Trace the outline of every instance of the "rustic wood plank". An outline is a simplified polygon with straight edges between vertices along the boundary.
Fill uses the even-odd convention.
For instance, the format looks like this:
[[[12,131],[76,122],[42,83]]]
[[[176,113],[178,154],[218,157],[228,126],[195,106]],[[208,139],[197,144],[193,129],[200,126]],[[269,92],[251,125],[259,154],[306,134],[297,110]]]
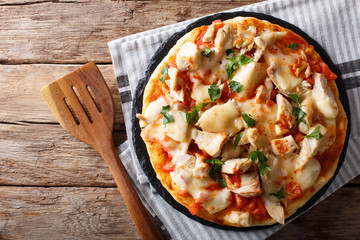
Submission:
[[[1,155],[0,159],[0,185],[64,186],[116,186],[109,170],[105,162],[97,152],[90,146],[77,140],[64,130],[60,125],[44,124],[26,124],[20,125],[0,124],[0,151]],[[126,136],[125,132],[114,132],[115,146],[126,140]]]
[[[271,240],[277,240],[316,239],[360,239],[360,230],[359,226],[360,218],[360,210],[359,206],[360,202],[360,187],[343,187],[328,198],[278,232],[268,239]]]
[[[139,238],[137,231],[116,188],[85,188],[51,187],[47,188],[37,187],[0,187],[0,229],[0,239],[43,239],[45,235],[47,239],[135,239]],[[278,239],[356,239],[360,238],[360,229],[358,225],[360,218],[360,193],[360,188],[342,188],[327,199],[269,238],[273,240]]]
[[[0,238],[5,240],[10,239],[75,239],[141,239],[117,188],[53,188],[31,187],[0,187]]]
[[[0,0],[0,7],[0,63],[12,64],[17,63],[82,63],[90,61],[110,63],[111,59],[107,45],[109,41],[128,35],[190,19],[256,2],[263,0],[210,1],[201,0],[181,5],[178,1],[113,1],[109,0],[101,1],[64,1],[30,0],[26,1],[16,0]]]
[[[0,113],[0,122],[18,123],[27,122],[56,123],[57,121],[44,101],[41,97],[40,92],[41,88],[76,69],[82,65],[65,65],[43,64],[26,64],[24,65],[0,65],[0,101],[2,105]],[[114,74],[112,65],[98,65],[108,85],[113,96],[116,110],[115,130],[124,130],[124,121],[121,108],[121,102]]]

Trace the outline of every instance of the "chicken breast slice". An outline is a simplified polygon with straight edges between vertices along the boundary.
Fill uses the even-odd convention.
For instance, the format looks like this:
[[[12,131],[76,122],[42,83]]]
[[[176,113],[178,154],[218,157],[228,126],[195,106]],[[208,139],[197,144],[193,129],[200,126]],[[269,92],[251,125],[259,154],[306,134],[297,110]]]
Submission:
[[[277,94],[276,96],[277,110],[277,114],[275,128],[276,135],[281,135],[286,133],[290,131],[288,130],[293,126],[295,122],[295,118],[292,114],[293,107],[291,105],[281,94]]]
[[[185,42],[181,47],[176,57],[176,62],[177,66],[180,71],[184,71],[197,69],[200,65],[201,64],[202,56],[201,52],[195,43],[189,42]]]
[[[248,128],[243,131],[243,133],[242,137],[239,142],[238,145],[242,145],[249,144],[249,143],[256,149],[260,148],[260,136],[258,131],[257,128]]]
[[[239,145],[237,145],[234,149],[233,143],[231,142],[227,142],[223,147],[222,149],[221,156],[222,161],[225,161],[231,159],[238,158],[242,152],[242,147]]]
[[[282,156],[292,152],[298,148],[298,147],[294,139],[291,135],[290,135],[283,138],[271,140],[271,146],[273,151],[275,155]]]
[[[281,206],[280,202],[277,198],[273,196],[269,196],[265,194],[265,195],[262,196],[262,199],[264,203],[266,209],[269,215],[280,224],[284,224],[285,220],[284,208]]]
[[[222,133],[212,133],[196,130],[194,135],[193,138],[194,139],[196,144],[198,145],[199,149],[203,150],[210,155],[210,156],[215,157],[219,156],[221,149],[225,142],[226,142],[227,138],[226,134]]]
[[[224,162],[224,163],[222,166],[221,172],[223,173],[232,174],[242,174],[246,172],[251,166],[252,165],[252,161],[247,158],[239,158],[235,159],[230,159]]]
[[[238,224],[242,226],[246,227],[251,225],[251,217],[250,213],[246,212],[235,211],[231,211],[231,213],[227,215],[224,216],[224,220],[230,223],[237,224],[238,226]]]
[[[166,82],[168,84],[170,91],[170,96],[174,99],[181,102],[184,101],[184,83],[183,79],[179,76],[179,72],[180,72],[177,68],[171,67],[168,70],[168,74],[170,78],[170,80]]]
[[[299,153],[300,161],[300,167],[304,166],[310,159],[318,153],[321,152],[328,147],[326,143],[328,138],[328,132],[326,128],[320,124],[315,125],[309,129],[309,133],[311,134],[317,127],[320,127],[319,130],[322,135],[322,137],[318,140],[314,138],[306,138],[302,141],[301,148]]]
[[[239,177],[240,175],[241,180],[240,184],[235,182],[235,183],[232,182],[230,178],[227,174],[223,174],[223,176],[227,184],[227,188],[231,191],[240,195],[247,198],[257,196],[261,194],[262,192],[259,179],[259,176],[255,168],[251,168],[247,173],[238,175]]]

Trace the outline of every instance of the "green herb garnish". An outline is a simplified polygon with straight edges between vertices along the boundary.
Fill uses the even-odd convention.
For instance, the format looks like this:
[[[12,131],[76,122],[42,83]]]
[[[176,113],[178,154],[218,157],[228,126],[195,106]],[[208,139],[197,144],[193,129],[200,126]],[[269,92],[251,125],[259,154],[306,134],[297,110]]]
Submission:
[[[269,171],[271,167],[267,166],[267,159],[264,154],[263,151],[256,150],[256,151],[251,152],[248,157],[248,159],[252,160],[254,162],[258,161],[257,162],[259,171],[261,175],[266,175],[268,169]]]
[[[187,113],[181,112],[180,112],[183,117],[187,123],[188,122],[189,124],[193,124],[197,122],[199,118],[199,111],[205,106],[209,104],[207,103],[200,103],[197,107],[194,106],[192,112]]]
[[[235,53],[236,52],[232,49],[228,49],[227,48],[226,53],[227,56],[231,54],[231,53]]]
[[[203,52],[202,50],[202,55],[208,57],[211,62],[211,54],[215,52],[215,51],[206,47],[205,46],[205,50]]]
[[[213,181],[217,181],[217,179],[219,179],[219,183],[221,187],[226,187],[227,185],[225,181],[221,178],[219,176],[219,172],[221,172],[221,170],[223,162],[219,159],[205,159],[204,162],[212,165],[210,170],[209,172],[209,176]]]
[[[218,97],[219,99],[220,94],[220,90],[214,82],[209,88],[208,91],[211,101],[217,101]]]
[[[242,85],[238,82],[234,81],[230,81],[229,83],[229,87],[231,88],[233,92],[238,93],[241,91],[242,91],[243,87],[243,85]]]
[[[306,114],[301,108],[304,105],[301,105],[300,100],[300,96],[297,94],[289,94],[288,96],[293,102],[297,103],[298,107],[294,107],[292,111],[292,115],[293,113],[296,117],[296,120],[298,126],[302,121],[307,127],[307,124],[304,118]]]
[[[233,72],[237,69],[237,68],[247,64],[253,61],[255,59],[253,58],[248,58],[243,54],[241,55],[237,55],[239,56],[234,55],[230,58],[227,58],[225,59],[229,61],[226,64],[226,69],[228,77],[231,81],[232,77]]]
[[[163,106],[161,111],[160,113],[164,116],[163,119],[163,123],[165,126],[166,128],[166,124],[174,122],[174,118],[173,116],[169,114],[170,107],[168,104],[167,106]]]
[[[241,115],[244,120],[249,128],[251,128],[255,126],[256,122],[256,120],[252,118],[253,117],[249,114],[245,113],[241,113]]]
[[[291,43],[293,44],[289,44],[288,48],[290,48],[294,50],[297,50],[298,46],[298,43]]]
[[[168,67],[166,65],[162,68],[161,72],[162,74],[162,78],[161,76],[160,80],[162,83],[164,82],[168,72]]]
[[[233,145],[235,149],[236,148],[243,135],[243,132],[240,132],[240,133],[236,135]]]
[[[300,96],[297,94],[289,94],[288,96],[291,100],[299,105],[299,107],[303,106],[300,104]]]
[[[323,136],[320,131],[320,126],[319,126],[314,129],[316,130],[314,130],[309,134],[303,137],[306,138],[313,138],[317,140],[321,139]]]
[[[282,188],[276,193],[271,193],[268,195],[272,196],[270,195],[274,196],[279,199],[284,199],[288,194],[285,193],[285,191],[284,187],[280,187]]]

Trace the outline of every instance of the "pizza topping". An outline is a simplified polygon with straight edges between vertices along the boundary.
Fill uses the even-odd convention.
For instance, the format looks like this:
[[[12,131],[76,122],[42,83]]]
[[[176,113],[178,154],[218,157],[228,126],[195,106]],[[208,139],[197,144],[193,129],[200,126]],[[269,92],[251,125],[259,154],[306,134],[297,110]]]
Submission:
[[[203,131],[195,130],[195,135],[193,138],[200,149],[204,151],[208,154],[213,157],[217,157],[220,154],[221,148],[225,142],[226,142],[227,138],[226,134],[222,133],[212,133]]]
[[[184,100],[185,91],[184,90],[184,81],[180,76],[179,72],[180,72],[177,68],[172,67],[168,68],[167,73],[171,79],[167,82],[170,89],[170,96],[174,99],[178,101],[183,102]]]
[[[290,182],[286,187],[286,191],[290,193],[290,195],[289,200],[293,200],[299,198],[303,195],[302,191],[299,185],[295,182]]]
[[[289,102],[280,94],[276,94],[277,112],[276,123],[275,127],[276,135],[281,135],[289,132],[289,130],[293,125],[295,121],[295,120],[292,115],[293,108]]]
[[[284,208],[281,205],[279,201],[279,197],[277,196],[281,196],[281,198],[284,198],[283,195],[276,194],[277,199],[274,198],[269,196],[264,195],[262,198],[266,209],[267,213],[280,224],[284,224],[285,218]],[[284,188],[280,188],[283,190],[284,190]]]
[[[253,118],[250,114],[245,113],[241,113],[241,115],[246,124],[247,124],[248,128],[250,128],[255,127],[256,123],[256,120],[254,119]]]
[[[253,58],[249,58],[244,55],[240,55],[236,56],[234,53],[233,56],[231,58],[227,58],[225,59],[229,61],[226,64],[226,69],[228,77],[231,80],[233,76],[233,72],[240,67],[249,63],[253,61]]]
[[[257,162],[258,168],[261,175],[265,175],[267,174],[267,170],[271,169],[269,168],[271,167],[267,166],[267,160],[268,160],[264,154],[264,152],[263,151],[255,150],[257,151],[250,152],[248,159],[250,159],[254,162]]]
[[[219,97],[221,92],[220,91],[220,90],[215,83],[211,83],[213,84],[208,88],[208,91],[211,101],[217,101],[217,100]]]
[[[177,55],[176,56],[176,63],[180,71],[184,71],[197,69],[200,66],[201,62],[201,56],[202,56],[201,52],[195,43],[189,42],[185,42],[181,47]]]
[[[229,86],[234,93],[239,93],[243,88],[243,86],[239,83],[235,81],[230,81],[229,84]]]
[[[283,199],[285,198],[287,194],[285,192],[284,187],[280,187],[282,188],[278,191],[279,192],[273,193],[268,194],[271,196],[275,196],[277,199]]]
[[[211,53],[212,55],[215,51],[206,47],[205,46],[205,50],[203,52],[202,50],[202,55],[208,57],[211,62]]]
[[[294,49],[292,50],[297,50],[298,48],[298,43],[291,43],[293,44],[289,44],[288,47],[289,48]]]
[[[298,147],[294,139],[291,135],[287,135],[289,136],[279,139],[275,139],[271,141],[271,146],[273,151],[275,155],[282,156],[283,156],[292,152],[296,150]]]
[[[167,173],[174,171],[176,165],[174,163],[170,162],[167,163],[167,165],[166,163],[162,169],[164,172],[169,172]]]
[[[246,212],[235,211],[231,211],[231,213],[225,216],[224,215],[224,220],[231,223],[241,225],[239,226],[244,226],[246,227],[251,225],[251,217],[250,213]]]
[[[232,100],[224,104],[214,106],[204,112],[201,116],[197,124],[203,131],[215,133],[224,133],[228,135],[233,135],[243,129],[244,125],[239,113],[237,109],[237,103]]]
[[[225,161],[222,167],[221,171],[222,173],[233,174],[242,174],[246,172],[251,166],[252,165],[252,161],[246,158],[239,158],[237,159],[229,159]]]
[[[215,24],[211,24],[213,25],[210,25],[203,36],[202,41],[205,42],[212,42],[214,40],[215,32],[216,34],[216,29],[217,29]]]
[[[183,117],[181,113],[182,112],[170,110],[172,111],[166,113],[165,116],[171,116],[173,121],[171,122],[167,122],[167,126],[166,124],[165,127],[164,131],[168,137],[179,142],[184,142],[188,141],[188,124]],[[172,115],[169,114],[171,113]]]
[[[237,145],[234,149],[234,146],[232,142],[227,142],[223,147],[221,153],[221,157],[222,161],[227,161],[225,160],[231,159],[238,158],[243,151],[243,148],[239,145]]]
[[[240,132],[239,135],[238,133],[234,139],[234,143],[233,144],[234,148],[238,148],[237,147],[243,135],[243,132]]]
[[[165,65],[162,69],[161,71],[162,75],[162,76],[159,80],[163,83],[164,82],[166,77],[168,73],[168,67]]]
[[[281,92],[286,94],[292,90],[302,82],[302,79],[298,77],[293,76],[291,73],[289,66],[285,65],[280,65],[273,63],[267,68],[267,73],[270,78],[277,87]]]
[[[183,116],[187,123],[188,122],[190,124],[194,124],[198,121],[199,117],[199,113],[202,109],[204,107],[208,105],[208,103],[200,103],[197,107],[194,106],[192,112],[187,113],[183,113]]]
[[[160,112],[163,116],[163,123],[166,128],[166,124],[169,123],[174,122],[174,120],[173,116],[169,114],[170,107],[168,104],[167,106],[163,106],[161,112]]]
[[[246,173],[242,174],[237,174],[233,175],[239,177],[240,181],[239,179],[240,184],[236,181],[232,181],[232,175],[224,174],[223,175],[224,178],[227,184],[227,188],[231,191],[242,196],[247,198],[257,196],[261,194],[261,188],[259,178],[259,176],[255,168],[251,168],[253,169],[249,169]]]
[[[309,134],[303,137],[306,138],[313,138],[317,140],[321,139],[323,136],[320,131],[320,126],[317,127]]]

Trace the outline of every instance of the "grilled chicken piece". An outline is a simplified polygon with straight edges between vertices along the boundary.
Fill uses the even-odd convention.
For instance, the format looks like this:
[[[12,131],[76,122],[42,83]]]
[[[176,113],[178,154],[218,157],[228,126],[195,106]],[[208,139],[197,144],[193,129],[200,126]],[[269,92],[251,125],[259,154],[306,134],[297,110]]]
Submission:
[[[209,26],[206,32],[203,37],[203,42],[210,42],[214,40],[214,37],[217,29],[216,24],[213,24]]]
[[[221,156],[222,161],[225,161],[231,159],[238,158],[242,152],[242,148],[239,144],[235,149],[232,142],[229,142],[225,144],[222,149]]]
[[[176,100],[181,102],[184,101],[184,83],[183,79],[179,76],[179,71],[177,68],[171,67],[168,70],[168,74],[170,78],[170,80],[166,82],[169,87],[170,91],[170,96]]]
[[[281,205],[279,199],[273,196],[264,195],[262,198],[263,201],[266,209],[269,215],[279,223],[282,224],[284,224],[285,218],[284,213],[284,209]]]
[[[318,140],[314,138],[306,138],[302,141],[301,148],[299,153],[300,161],[300,167],[304,166],[309,160],[319,152],[321,152],[328,147],[326,143],[328,138],[328,132],[326,128],[320,124],[316,124],[318,125],[315,125],[309,129],[309,134],[311,134],[316,128],[320,126],[320,133],[322,134],[322,138]]]
[[[260,136],[258,131],[257,128],[248,128],[243,131],[243,135],[238,144],[239,145],[249,144],[249,143],[256,149],[260,148]]]
[[[144,114],[136,114],[136,117],[141,120],[149,124],[153,124],[161,115],[160,113],[162,109],[162,107],[168,105],[168,104],[165,98],[161,97],[160,97],[155,101],[150,103],[146,109]]]
[[[284,156],[285,155],[292,152],[298,148],[298,147],[294,139],[291,135],[288,136],[283,138],[271,140],[271,146],[274,153],[276,155]]]
[[[327,80],[326,79],[322,74],[316,73],[313,76],[315,83],[313,87],[312,94],[318,109],[324,116],[326,118],[334,118],[337,116],[338,112],[338,107],[334,99],[334,96],[330,88],[327,84]]]
[[[224,215],[224,220],[230,223],[237,224],[239,224],[246,227],[251,225],[251,216],[248,212],[232,211],[231,212],[231,213],[225,216]]]
[[[233,47],[233,26],[230,24],[226,23],[222,28],[218,29],[214,42],[214,44],[217,50],[234,48]]]
[[[293,107],[291,105],[281,94],[277,94],[276,97],[277,109],[277,113],[275,129],[276,135],[281,135],[286,133],[290,131],[288,130],[294,125],[295,119],[293,115],[292,114]]]
[[[306,114],[303,119],[304,119],[304,122],[301,122],[299,125],[299,131],[302,133],[307,135],[309,132],[309,127],[313,126],[312,125],[313,109],[314,101],[312,97],[310,96],[306,96],[304,100],[301,104],[302,106],[300,107],[302,111],[304,111]]]
[[[227,184],[227,188],[231,191],[240,195],[247,198],[257,196],[261,194],[261,188],[259,178],[259,176],[255,168],[251,168],[251,169],[246,172],[248,173],[238,175],[236,176],[241,178],[240,185],[238,181],[233,182],[231,178],[234,177],[226,174],[222,174]]]
[[[194,139],[196,144],[198,145],[199,149],[203,150],[211,156],[216,157],[220,154],[222,146],[226,142],[227,138],[226,134],[222,133],[212,133],[196,130],[194,135],[193,138]]]
[[[252,165],[252,161],[247,158],[239,158],[235,159],[226,160],[222,166],[221,172],[223,173],[232,174],[242,174],[246,172],[251,166]]]
[[[185,42],[181,47],[176,57],[176,62],[177,66],[180,71],[184,71],[197,69],[201,63],[202,56],[201,52],[195,43],[189,42]]]

